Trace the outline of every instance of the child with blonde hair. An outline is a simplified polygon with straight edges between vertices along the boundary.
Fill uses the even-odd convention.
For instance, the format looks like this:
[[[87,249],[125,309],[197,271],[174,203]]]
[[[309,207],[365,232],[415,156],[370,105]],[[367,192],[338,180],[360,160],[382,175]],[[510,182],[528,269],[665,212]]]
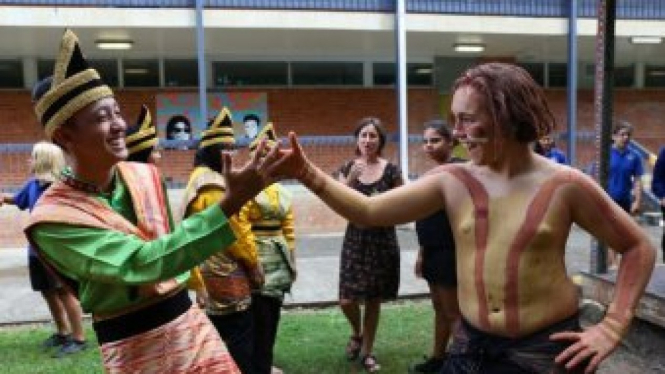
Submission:
[[[34,291],[41,292],[47,304],[56,326],[57,331],[43,342],[43,347],[47,349],[59,347],[53,356],[58,358],[70,354],[78,352],[87,348],[82,325],[82,312],[79,302],[74,295],[61,284],[41,262],[33,248],[29,244],[28,249],[28,262],[31,285]],[[23,210],[31,211],[39,198],[48,187],[59,178],[61,172],[65,166],[65,160],[62,150],[56,145],[46,142],[39,142],[34,145],[28,162],[32,177],[25,184],[15,195],[7,194],[1,195],[0,204],[12,204]]]

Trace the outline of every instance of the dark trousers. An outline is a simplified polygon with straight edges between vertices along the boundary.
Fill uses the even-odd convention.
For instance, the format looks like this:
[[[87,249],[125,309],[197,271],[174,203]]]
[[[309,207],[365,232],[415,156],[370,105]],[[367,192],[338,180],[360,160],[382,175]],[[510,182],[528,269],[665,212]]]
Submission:
[[[254,325],[254,342],[253,363],[256,374],[270,374],[273,361],[273,352],[280,316],[282,301],[277,298],[256,294],[252,294],[252,310]]]
[[[243,374],[253,374],[256,372],[253,367],[252,356],[254,346],[253,319],[251,308],[244,311],[236,312],[224,315],[208,315],[208,316],[227,346],[228,350],[236,364]]]

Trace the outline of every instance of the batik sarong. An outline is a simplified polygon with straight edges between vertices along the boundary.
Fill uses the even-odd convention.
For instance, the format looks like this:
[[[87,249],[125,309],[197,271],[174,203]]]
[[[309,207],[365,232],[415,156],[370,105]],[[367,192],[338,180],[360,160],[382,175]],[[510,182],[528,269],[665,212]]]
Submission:
[[[226,373],[241,374],[213,326],[202,311],[195,304],[189,310],[172,321],[149,331],[127,338],[108,343],[102,344],[101,349],[103,363],[107,373],[112,374],[125,374],[134,373],[149,374],[192,373],[209,374]]]

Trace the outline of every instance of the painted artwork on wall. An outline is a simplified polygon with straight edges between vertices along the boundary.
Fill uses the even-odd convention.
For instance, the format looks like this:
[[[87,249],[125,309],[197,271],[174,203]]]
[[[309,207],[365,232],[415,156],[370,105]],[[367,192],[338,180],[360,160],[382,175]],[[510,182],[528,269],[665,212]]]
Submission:
[[[207,114],[209,118],[203,119],[200,112],[198,94],[194,93],[170,92],[156,95],[156,120],[160,137],[166,140],[166,146],[176,148],[190,148],[194,146],[202,131],[206,128],[208,121],[218,114],[222,107],[227,106],[232,114],[236,139],[240,145],[247,144],[264,126],[268,117],[267,94],[262,92],[241,92],[207,93]]]

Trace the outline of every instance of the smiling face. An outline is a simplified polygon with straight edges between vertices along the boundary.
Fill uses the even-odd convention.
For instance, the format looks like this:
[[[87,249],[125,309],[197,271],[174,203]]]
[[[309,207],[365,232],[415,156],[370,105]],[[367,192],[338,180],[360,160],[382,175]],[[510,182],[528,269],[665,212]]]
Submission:
[[[85,107],[73,115],[67,123],[57,129],[54,135],[54,140],[64,148],[75,160],[77,164],[86,165],[94,165],[102,169],[109,168],[119,161],[126,159],[128,155],[125,140],[126,123],[122,116],[117,102],[112,96],[97,101]]]
[[[452,100],[451,109],[451,118],[453,125],[453,136],[457,139],[466,147],[471,161],[481,165],[489,163],[491,160],[495,160],[499,149],[497,142],[501,142],[497,129],[488,113],[483,106],[483,99],[472,86],[461,86],[455,92]]]

